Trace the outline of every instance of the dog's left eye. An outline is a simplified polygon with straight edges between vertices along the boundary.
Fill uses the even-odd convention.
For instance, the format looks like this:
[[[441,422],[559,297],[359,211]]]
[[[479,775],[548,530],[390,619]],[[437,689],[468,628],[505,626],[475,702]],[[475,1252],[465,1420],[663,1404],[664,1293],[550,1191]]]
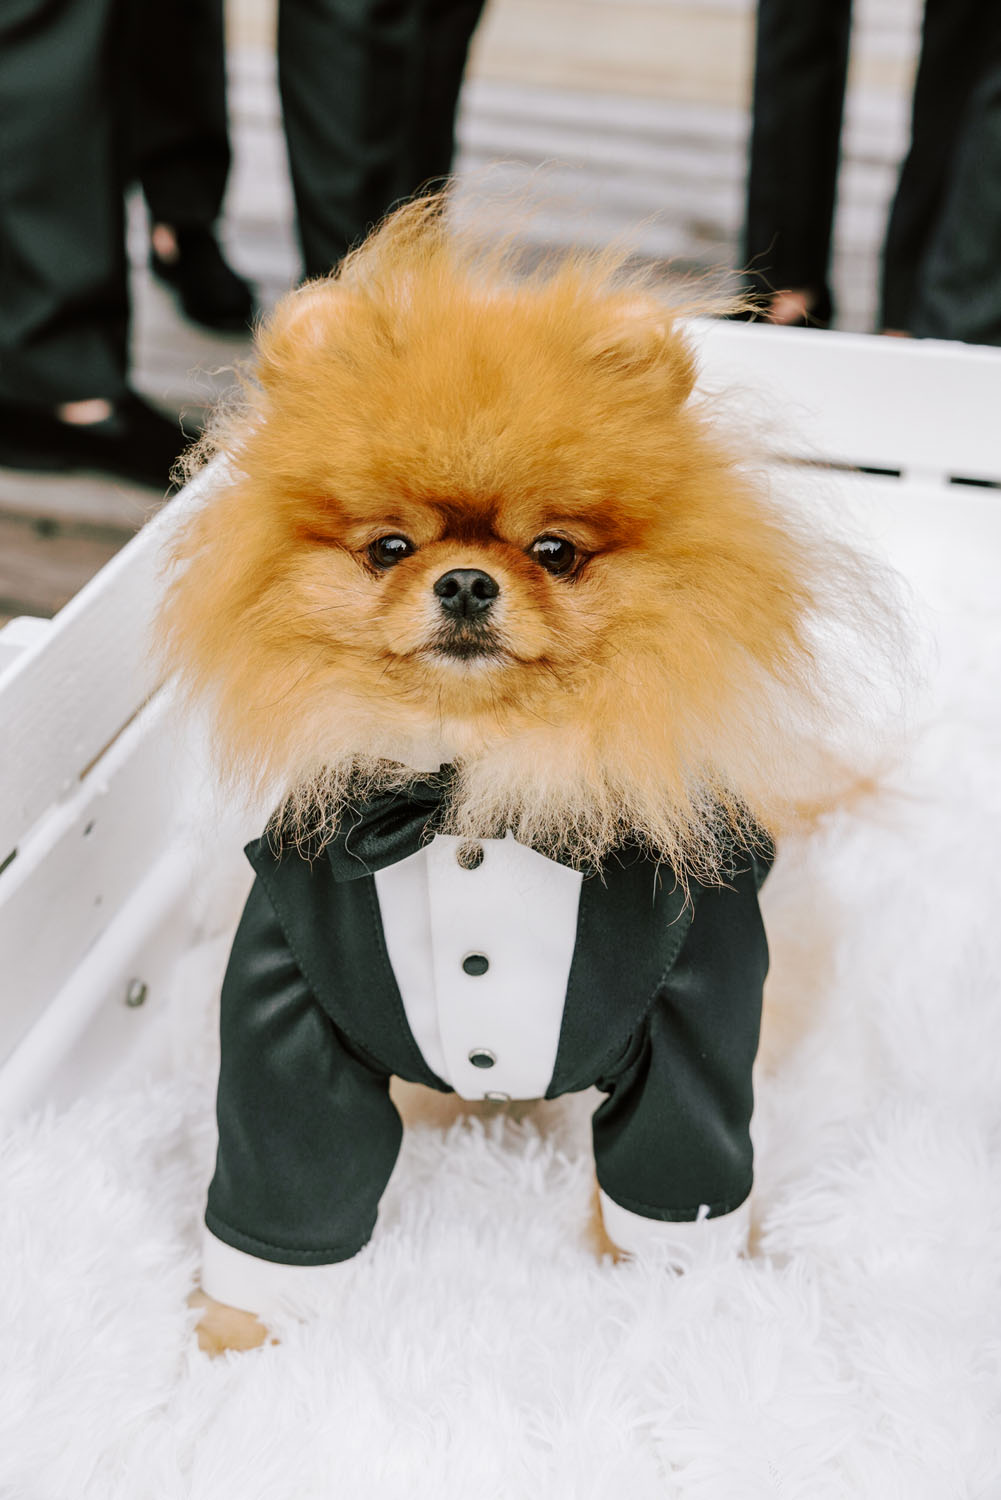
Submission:
[[[416,550],[414,544],[405,536],[394,534],[378,538],[368,546],[368,556],[375,565],[381,568],[389,568]]]
[[[567,574],[572,570],[578,559],[578,554],[573,544],[564,538],[550,535],[542,535],[531,544],[530,552],[537,562],[550,573],[557,576]]]

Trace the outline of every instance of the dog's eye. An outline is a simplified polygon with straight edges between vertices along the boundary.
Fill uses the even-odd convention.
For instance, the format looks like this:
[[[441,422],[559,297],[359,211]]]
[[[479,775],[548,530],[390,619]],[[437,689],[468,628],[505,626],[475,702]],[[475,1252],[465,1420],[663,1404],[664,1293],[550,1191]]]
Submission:
[[[369,558],[377,566],[384,569],[391,567],[416,550],[413,543],[407,538],[401,535],[394,534],[381,537],[370,544],[367,550]]]
[[[578,554],[573,544],[563,538],[544,534],[534,541],[530,549],[532,555],[540,565],[553,575],[565,575],[571,571],[578,559]]]

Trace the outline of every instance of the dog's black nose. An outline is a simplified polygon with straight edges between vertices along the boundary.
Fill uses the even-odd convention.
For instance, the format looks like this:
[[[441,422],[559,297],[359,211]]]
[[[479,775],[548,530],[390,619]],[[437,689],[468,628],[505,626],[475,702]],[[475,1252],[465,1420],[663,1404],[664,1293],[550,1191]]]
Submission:
[[[433,586],[433,591],[439,599],[443,611],[449,616],[461,618],[473,618],[485,614],[499,594],[501,588],[494,578],[481,569],[452,569],[440,577]]]

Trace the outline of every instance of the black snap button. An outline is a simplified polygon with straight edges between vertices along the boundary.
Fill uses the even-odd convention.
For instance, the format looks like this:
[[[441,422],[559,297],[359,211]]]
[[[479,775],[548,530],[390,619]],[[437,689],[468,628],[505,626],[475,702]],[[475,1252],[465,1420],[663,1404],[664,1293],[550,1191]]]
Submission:
[[[485,856],[482,846],[478,844],[464,844],[459,847],[456,854],[458,864],[465,870],[474,870],[482,864]]]
[[[462,967],[465,973],[472,976],[480,976],[486,973],[489,967],[489,961],[485,955],[478,953],[470,953],[462,961]]]
[[[490,1068],[494,1066],[496,1061],[495,1055],[487,1049],[483,1048],[474,1048],[468,1055],[468,1060],[474,1067],[481,1068]]]

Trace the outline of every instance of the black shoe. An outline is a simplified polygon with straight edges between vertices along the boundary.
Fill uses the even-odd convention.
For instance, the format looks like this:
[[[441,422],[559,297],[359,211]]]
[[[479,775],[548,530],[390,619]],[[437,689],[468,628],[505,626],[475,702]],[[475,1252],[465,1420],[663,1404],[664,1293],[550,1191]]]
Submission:
[[[171,470],[187,446],[199,436],[191,424],[164,415],[132,392],[113,405],[112,415],[96,423],[74,424],[60,420],[52,409],[0,401],[0,466],[25,470],[64,472],[78,469],[97,470],[164,492],[171,486]]]
[[[241,332],[248,330],[255,315],[255,303],[250,287],[225,261],[212,231],[205,227],[176,228],[175,233],[178,250],[177,258],[168,261],[151,250],[150,264],[153,274],[176,291],[184,312],[191,320],[218,331]]]

